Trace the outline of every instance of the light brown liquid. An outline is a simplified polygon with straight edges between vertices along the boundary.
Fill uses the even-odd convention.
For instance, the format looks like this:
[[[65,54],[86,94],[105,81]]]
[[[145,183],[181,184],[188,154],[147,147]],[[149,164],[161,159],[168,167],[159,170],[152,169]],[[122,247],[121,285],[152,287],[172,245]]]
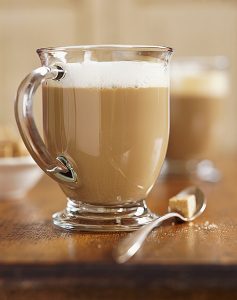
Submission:
[[[186,160],[203,158],[214,151],[218,137],[219,132],[221,107],[222,101],[221,97],[209,95],[201,95],[195,94],[191,95],[179,93],[171,93],[171,126],[169,144],[167,154],[167,158],[175,160]]]
[[[145,198],[157,179],[166,153],[169,130],[169,115],[168,88],[64,88],[44,86],[43,91],[43,117],[45,142],[50,152],[54,157],[63,154],[72,161],[79,178],[79,187],[71,188],[65,185],[60,186],[68,197],[90,204],[103,205],[119,205],[136,202]]]

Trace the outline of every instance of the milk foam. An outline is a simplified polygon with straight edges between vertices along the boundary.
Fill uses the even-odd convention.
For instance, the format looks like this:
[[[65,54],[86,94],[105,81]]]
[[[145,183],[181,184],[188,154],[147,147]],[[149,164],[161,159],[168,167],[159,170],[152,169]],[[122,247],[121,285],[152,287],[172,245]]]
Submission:
[[[163,63],[127,61],[109,62],[96,62],[88,61],[90,62],[74,63],[68,63],[64,65],[61,65],[66,72],[66,76],[59,81],[59,85],[64,87],[93,88],[98,87],[96,88],[129,87],[169,87],[169,71],[165,68]]]
[[[184,74],[179,74],[172,72],[172,92],[189,95],[208,95],[213,96],[222,97],[228,94],[229,85],[228,83],[228,79],[225,73],[220,71],[204,71],[200,72]]]
[[[194,62],[186,64],[174,63],[172,65],[171,72],[172,92],[187,95],[203,95],[218,96],[222,97],[228,94],[229,86],[228,77],[225,71],[219,70],[211,70],[203,68],[203,66],[194,61]]]

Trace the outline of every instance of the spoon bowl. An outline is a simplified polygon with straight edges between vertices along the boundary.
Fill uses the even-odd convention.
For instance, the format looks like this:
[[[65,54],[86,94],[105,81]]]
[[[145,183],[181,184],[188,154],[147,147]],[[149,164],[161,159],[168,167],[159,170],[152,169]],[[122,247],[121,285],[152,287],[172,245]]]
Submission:
[[[196,199],[196,210],[192,217],[188,218],[179,213],[176,214],[179,216],[176,216],[182,220],[182,221],[187,222],[193,221],[195,219],[202,214],[206,207],[206,199],[204,195],[203,191],[198,188],[194,186],[191,186],[179,192],[176,196],[183,196],[194,195]],[[168,211],[171,212],[170,208],[168,206]]]
[[[203,192],[198,187],[192,186],[180,191],[176,196],[183,196],[194,195],[196,199],[196,210],[194,214],[189,218],[185,217],[181,214],[177,212],[172,212],[168,206],[168,210],[169,212],[162,216],[156,218],[148,224],[142,227],[121,241],[118,246],[114,250],[113,256],[117,263],[123,263],[130,259],[141,247],[143,243],[148,235],[152,230],[160,225],[164,221],[168,219],[176,217],[180,219],[185,222],[189,222],[192,221],[202,214],[206,207],[206,199]]]

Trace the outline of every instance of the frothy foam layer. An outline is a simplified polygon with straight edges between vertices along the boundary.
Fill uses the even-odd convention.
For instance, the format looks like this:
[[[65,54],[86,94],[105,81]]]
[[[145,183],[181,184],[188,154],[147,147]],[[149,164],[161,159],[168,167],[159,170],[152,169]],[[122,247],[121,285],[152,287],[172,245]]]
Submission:
[[[220,97],[227,96],[229,87],[228,79],[225,73],[221,71],[203,71],[195,73],[187,74],[176,74],[172,73],[172,92],[181,94],[186,95],[208,95]]]
[[[124,87],[167,87],[169,84],[169,75],[168,71],[160,61],[160,63],[140,62],[127,61],[113,62],[93,62],[76,63],[69,63],[62,66],[66,73],[65,77],[59,81],[60,86],[67,87],[92,88],[93,87],[101,88]]]

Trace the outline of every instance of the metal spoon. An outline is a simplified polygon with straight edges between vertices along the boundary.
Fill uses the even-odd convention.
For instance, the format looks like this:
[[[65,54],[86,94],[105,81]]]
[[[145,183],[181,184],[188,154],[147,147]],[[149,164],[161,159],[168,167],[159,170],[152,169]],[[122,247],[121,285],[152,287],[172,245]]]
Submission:
[[[206,207],[206,201],[205,197],[203,193],[199,188],[195,187],[188,187],[180,192],[178,195],[195,195],[196,199],[196,211],[191,218],[185,217],[179,213],[175,212],[170,212],[160,217],[155,218],[152,222],[142,227],[135,232],[131,234],[119,243],[119,244],[115,249],[113,255],[117,263],[123,263],[130,259],[141,247],[146,238],[151,231],[156,227],[157,227],[164,221],[171,218],[176,217],[180,219],[185,222],[191,221],[195,219],[202,214]]]

